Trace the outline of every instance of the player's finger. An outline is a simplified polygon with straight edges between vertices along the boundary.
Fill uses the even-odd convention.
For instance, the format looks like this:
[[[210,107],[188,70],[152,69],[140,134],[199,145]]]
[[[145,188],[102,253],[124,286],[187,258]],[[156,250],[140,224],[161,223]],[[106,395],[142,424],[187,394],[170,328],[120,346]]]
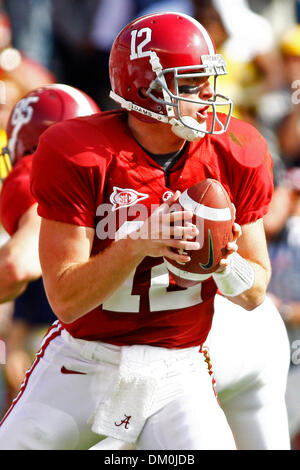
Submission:
[[[167,199],[166,203],[169,207],[178,200],[181,194],[182,193],[178,190],[176,190],[176,191],[171,197]]]
[[[174,194],[167,199],[163,204],[161,204],[157,210],[159,212],[166,213],[170,212],[170,207],[179,199],[181,192],[177,190]]]
[[[191,259],[189,255],[185,253],[179,253],[174,251],[170,248],[166,247],[164,251],[163,256],[164,256],[173,260],[181,264],[183,264],[188,263]]]
[[[229,260],[228,258],[224,258],[222,259],[221,259],[217,270],[216,271],[216,272],[220,272],[224,270],[228,265],[229,264]]]
[[[167,246],[174,248],[174,249],[187,251],[192,250],[199,250],[200,248],[200,243],[196,241],[181,240],[171,239],[166,241]]]
[[[174,226],[168,227],[169,231],[170,234],[173,238],[178,239],[192,240],[199,235],[199,231],[196,226],[190,225],[192,226]]]
[[[240,225],[235,222],[233,225],[232,229],[233,231],[234,236],[234,240],[237,240],[242,234],[242,229]]]
[[[229,253],[230,252],[237,252],[238,250],[238,246],[235,241],[231,242],[228,242],[226,246],[226,247]]]
[[[165,224],[180,222],[184,223],[184,222],[192,219],[193,217],[193,212],[184,210],[182,211],[176,211],[165,214],[163,214],[162,219],[163,223],[167,223]]]

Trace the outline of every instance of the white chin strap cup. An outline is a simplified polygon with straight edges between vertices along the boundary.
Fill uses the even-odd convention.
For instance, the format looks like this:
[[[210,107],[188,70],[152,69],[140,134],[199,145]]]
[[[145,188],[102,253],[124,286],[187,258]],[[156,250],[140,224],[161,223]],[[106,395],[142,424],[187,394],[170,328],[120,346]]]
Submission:
[[[193,118],[189,116],[182,116],[182,120],[186,125],[181,122],[175,118],[172,118],[169,122],[172,126],[171,128],[174,134],[183,139],[189,141],[195,141],[200,139],[204,137],[206,128],[206,121],[200,124]],[[192,129],[186,126],[191,126],[197,129]]]

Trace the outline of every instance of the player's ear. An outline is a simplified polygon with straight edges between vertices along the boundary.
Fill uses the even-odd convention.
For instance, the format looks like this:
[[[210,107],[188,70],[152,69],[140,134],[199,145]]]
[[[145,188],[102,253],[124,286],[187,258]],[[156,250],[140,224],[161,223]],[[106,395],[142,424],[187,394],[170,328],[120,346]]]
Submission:
[[[146,88],[141,88],[138,90],[138,94],[139,94],[141,98],[148,99],[147,90]]]

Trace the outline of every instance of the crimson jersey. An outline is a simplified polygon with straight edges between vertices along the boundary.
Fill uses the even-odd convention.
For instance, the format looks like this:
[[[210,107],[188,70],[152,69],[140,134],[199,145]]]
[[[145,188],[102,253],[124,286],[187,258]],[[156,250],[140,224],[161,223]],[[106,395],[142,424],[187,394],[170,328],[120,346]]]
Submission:
[[[1,193],[0,202],[0,218],[4,227],[9,234],[13,235],[18,228],[19,221],[23,214],[36,202],[30,190],[30,175],[32,163],[32,154],[21,159],[14,167],[12,171],[4,181]]]
[[[116,233],[127,232],[137,228],[153,209],[160,205],[170,192],[183,191],[200,180],[211,178],[219,180],[227,190],[236,208],[236,221],[242,225],[259,219],[266,213],[272,194],[272,161],[264,138],[250,125],[232,118],[228,131],[221,135],[207,135],[199,141],[187,144],[182,155],[166,176],[162,169],[135,141],[127,124],[127,113],[123,111],[110,111],[99,115],[71,120],[54,125],[42,135],[32,166],[32,191],[39,204],[38,209],[39,216],[61,222],[94,228],[95,232],[92,254],[100,253],[111,242]],[[101,305],[72,323],[63,325],[74,337],[90,340],[99,340],[117,345],[136,344],[149,344],[165,347],[188,347],[202,344],[210,330],[213,313],[213,301],[217,286],[211,278],[191,288],[181,288],[172,283],[162,258],[146,257],[120,288]]]

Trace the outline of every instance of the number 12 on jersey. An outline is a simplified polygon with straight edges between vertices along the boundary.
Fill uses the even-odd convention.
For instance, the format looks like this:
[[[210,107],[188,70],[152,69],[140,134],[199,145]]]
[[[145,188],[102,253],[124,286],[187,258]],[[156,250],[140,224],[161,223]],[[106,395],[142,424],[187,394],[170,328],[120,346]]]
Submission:
[[[158,258],[158,263],[150,269],[145,277],[145,265],[148,260],[144,260],[131,274],[120,288],[110,297],[104,302],[102,306],[104,310],[116,312],[133,313],[143,313],[147,311],[153,312],[158,311],[173,310],[190,307],[198,304],[202,302],[201,290],[202,284],[200,283],[188,288],[182,288],[178,287],[178,291],[174,285],[170,290],[170,279],[168,270],[164,262],[160,263]],[[121,226],[116,234],[116,239],[120,233],[127,234],[140,227],[143,222],[139,221],[127,221]],[[141,272],[144,275],[143,283],[139,282]]]

